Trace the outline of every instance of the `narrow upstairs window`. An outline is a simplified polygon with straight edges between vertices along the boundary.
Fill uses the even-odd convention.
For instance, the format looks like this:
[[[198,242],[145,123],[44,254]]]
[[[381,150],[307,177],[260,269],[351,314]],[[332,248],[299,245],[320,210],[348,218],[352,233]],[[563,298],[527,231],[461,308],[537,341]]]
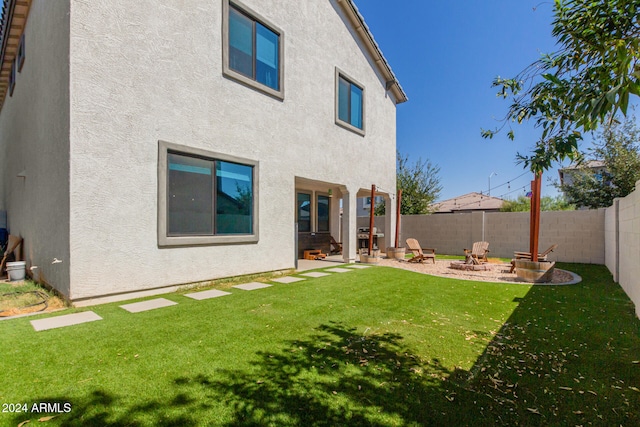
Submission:
[[[344,75],[343,73],[337,71],[336,76],[337,85],[336,104],[336,123],[359,134],[364,135],[364,91],[363,87]]]

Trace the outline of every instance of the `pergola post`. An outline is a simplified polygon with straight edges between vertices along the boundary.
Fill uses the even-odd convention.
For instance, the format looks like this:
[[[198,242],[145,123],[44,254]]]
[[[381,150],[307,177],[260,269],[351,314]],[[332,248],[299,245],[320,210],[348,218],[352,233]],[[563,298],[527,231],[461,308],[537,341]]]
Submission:
[[[397,197],[396,218],[396,226],[395,233],[394,248],[398,248],[399,246],[399,235],[400,231],[401,213],[401,205],[402,193],[402,189],[399,189],[397,193]]]
[[[371,191],[371,195],[370,214],[369,237],[369,242],[368,255],[372,255],[373,237],[374,222],[375,200],[375,196],[376,186],[372,184]]]
[[[540,221],[540,211],[541,207],[540,203],[541,183],[542,172],[537,172],[533,181],[531,181],[531,188],[532,192],[530,210],[530,247],[531,259],[534,263],[538,261],[538,256]]]

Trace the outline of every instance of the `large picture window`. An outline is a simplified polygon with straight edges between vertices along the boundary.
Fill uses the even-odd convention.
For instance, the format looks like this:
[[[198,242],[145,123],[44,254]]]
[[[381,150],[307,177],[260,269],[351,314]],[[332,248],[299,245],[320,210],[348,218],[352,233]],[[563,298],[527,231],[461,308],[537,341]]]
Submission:
[[[161,142],[160,147],[159,188],[160,209],[159,220],[159,236],[161,244],[168,245],[229,243],[245,241],[257,241],[256,198],[256,184],[257,162],[250,161]]]
[[[352,80],[339,71],[336,71],[336,123],[360,134],[364,134],[364,91],[363,87]]]
[[[168,160],[168,232],[168,236],[191,235],[213,235],[213,178],[214,165],[213,161],[172,153],[168,153]]]
[[[279,98],[283,99],[282,58],[282,32],[261,18],[241,3],[225,0],[224,23],[223,70],[226,75]]]

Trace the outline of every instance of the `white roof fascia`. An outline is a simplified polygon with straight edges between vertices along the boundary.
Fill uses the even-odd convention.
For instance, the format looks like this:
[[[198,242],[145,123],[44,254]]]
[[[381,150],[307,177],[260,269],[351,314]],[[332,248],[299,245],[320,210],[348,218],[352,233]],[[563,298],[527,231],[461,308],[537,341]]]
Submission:
[[[359,11],[352,0],[337,0],[343,9],[372,56],[376,65],[386,80],[386,89],[392,91],[396,100],[396,104],[407,102],[408,98],[378,45],[374,39],[372,34]]]

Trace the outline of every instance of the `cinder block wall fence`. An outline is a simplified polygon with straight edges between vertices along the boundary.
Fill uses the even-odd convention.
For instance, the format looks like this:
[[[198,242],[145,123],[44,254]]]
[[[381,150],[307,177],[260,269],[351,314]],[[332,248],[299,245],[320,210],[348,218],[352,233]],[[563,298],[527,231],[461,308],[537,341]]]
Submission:
[[[615,200],[613,206],[606,209],[605,220],[606,252],[606,265],[612,273],[615,281],[619,283],[635,305],[636,313],[640,318],[640,184],[640,180],[636,184],[636,190],[625,198]]]
[[[604,264],[635,305],[636,314],[640,317],[640,180],[634,192],[624,198],[615,200],[613,206],[605,209],[589,210],[541,212],[541,219],[539,247],[541,252],[554,243],[560,246],[550,255],[550,259],[565,262]],[[464,248],[471,248],[473,242],[484,240],[489,242],[490,256],[511,258],[514,251],[528,251],[529,239],[529,212],[507,213],[492,213],[474,212],[470,213],[402,216],[401,223],[400,243],[403,247],[406,238],[414,237],[425,247],[436,248],[439,254],[462,254]],[[376,217],[375,224],[378,229],[386,234],[383,217]],[[358,218],[358,226],[369,226],[369,218]],[[394,236],[390,236],[388,241],[393,241]]]
[[[414,237],[425,247],[436,248],[439,254],[463,254],[463,249],[472,247],[473,242],[485,240],[490,243],[490,256],[511,258],[514,251],[529,251],[529,212],[506,213],[496,212],[487,213],[479,212],[466,213],[423,215],[402,215],[400,241],[402,247],[407,237]],[[596,210],[542,212],[541,217],[539,248],[541,252],[553,244],[559,244],[558,248],[551,254],[550,259],[566,262],[605,264],[605,208]],[[375,226],[384,233],[384,221],[382,217],[376,217]],[[368,218],[359,218],[358,226],[368,226]]]

